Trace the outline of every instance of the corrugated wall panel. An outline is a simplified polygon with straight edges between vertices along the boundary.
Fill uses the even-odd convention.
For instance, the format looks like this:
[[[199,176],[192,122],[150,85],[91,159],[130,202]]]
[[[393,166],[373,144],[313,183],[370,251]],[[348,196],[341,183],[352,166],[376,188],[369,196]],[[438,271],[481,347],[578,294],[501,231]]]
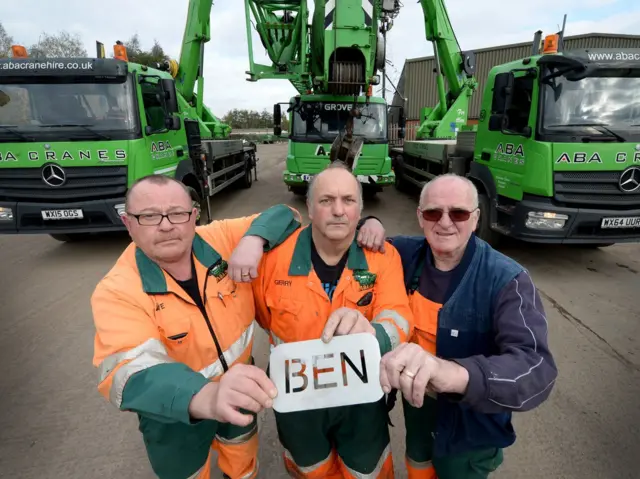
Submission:
[[[435,106],[438,100],[433,57],[407,60],[402,71],[402,78],[403,88],[397,88],[407,97],[406,112],[407,120],[419,120],[421,107],[430,106]],[[531,43],[525,43],[493,48],[476,50],[476,58],[477,62],[476,77],[479,82],[478,89],[472,98],[469,114],[469,118],[476,119],[479,114],[484,86],[484,80],[493,66],[513,61],[525,57],[531,53]],[[603,34],[585,35],[565,38],[565,46],[566,50],[585,48],[640,48],[640,36],[622,36]],[[400,105],[401,101],[396,93],[393,100],[393,104]]]

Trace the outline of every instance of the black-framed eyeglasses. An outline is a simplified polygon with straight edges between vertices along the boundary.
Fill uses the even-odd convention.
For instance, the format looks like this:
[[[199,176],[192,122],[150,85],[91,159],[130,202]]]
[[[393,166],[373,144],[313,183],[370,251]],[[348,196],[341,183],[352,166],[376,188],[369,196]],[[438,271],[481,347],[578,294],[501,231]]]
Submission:
[[[475,208],[471,211],[459,208],[453,208],[447,212],[450,219],[454,222],[463,222],[468,220],[473,212],[479,208]],[[432,209],[426,209],[420,210],[422,215],[423,219],[427,221],[437,222],[441,219],[445,212],[444,210],[436,208]]]
[[[162,222],[164,218],[167,218],[170,223],[175,224],[183,224],[189,221],[194,211],[190,211],[188,212],[172,212],[167,214],[155,213],[134,214],[129,212],[126,213],[130,216],[135,217],[139,224],[143,226],[157,226]]]

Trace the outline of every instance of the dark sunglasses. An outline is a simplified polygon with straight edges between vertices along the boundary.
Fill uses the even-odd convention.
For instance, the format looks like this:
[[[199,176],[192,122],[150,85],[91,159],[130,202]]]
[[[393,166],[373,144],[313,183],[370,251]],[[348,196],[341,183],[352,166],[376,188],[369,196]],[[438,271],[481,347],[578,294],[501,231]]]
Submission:
[[[452,222],[463,222],[468,220],[470,216],[477,208],[470,211],[463,209],[455,208],[448,211],[448,215]],[[426,210],[421,210],[422,216],[424,220],[434,222],[438,222],[442,217],[445,212],[441,209],[424,209]]]

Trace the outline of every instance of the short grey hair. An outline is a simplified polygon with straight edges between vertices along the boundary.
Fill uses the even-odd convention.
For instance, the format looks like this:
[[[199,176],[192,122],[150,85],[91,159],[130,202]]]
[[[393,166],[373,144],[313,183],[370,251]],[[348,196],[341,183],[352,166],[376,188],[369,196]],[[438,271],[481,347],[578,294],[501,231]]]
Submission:
[[[456,178],[463,182],[469,189],[471,196],[473,204],[473,208],[478,208],[479,204],[478,191],[474,183],[465,176],[458,175],[454,173],[445,173],[437,176],[430,181],[426,182],[422,188],[419,198],[419,205],[421,206],[428,193],[429,188],[435,183],[439,180],[447,178]]]
[[[312,200],[318,177],[324,172],[328,170],[337,169],[342,169],[351,173],[352,173],[352,169],[342,161],[338,160],[331,163],[321,172],[313,176],[308,186],[306,199],[309,206],[313,204]],[[360,206],[361,213],[363,209],[363,191],[362,186],[359,180],[356,177],[355,179],[358,186],[358,198]]]
[[[130,198],[134,190],[139,184],[148,182],[153,184],[160,185],[164,185],[172,183],[176,183],[182,187],[186,194],[188,198],[193,200],[191,192],[187,186],[181,182],[172,177],[160,174],[151,174],[138,179],[134,182],[128,190],[125,196],[125,211],[129,211],[130,202]]]

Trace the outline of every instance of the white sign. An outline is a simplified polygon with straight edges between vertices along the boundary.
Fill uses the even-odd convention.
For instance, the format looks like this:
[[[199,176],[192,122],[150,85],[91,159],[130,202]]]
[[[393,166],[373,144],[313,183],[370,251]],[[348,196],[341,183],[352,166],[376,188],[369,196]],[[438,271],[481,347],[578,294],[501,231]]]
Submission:
[[[42,210],[41,214],[43,219],[48,220],[78,219],[83,219],[83,213],[81,209],[61,209],[59,210]]]
[[[601,224],[601,228],[636,228],[640,226],[640,217],[619,217],[617,218],[603,218]]]
[[[370,333],[360,333],[351,335],[335,336],[329,343],[325,343],[320,339],[281,344],[272,349],[270,357],[270,377],[279,391],[272,406],[279,413],[318,409],[375,402],[384,395],[379,379],[380,363],[381,357],[377,339]]]

